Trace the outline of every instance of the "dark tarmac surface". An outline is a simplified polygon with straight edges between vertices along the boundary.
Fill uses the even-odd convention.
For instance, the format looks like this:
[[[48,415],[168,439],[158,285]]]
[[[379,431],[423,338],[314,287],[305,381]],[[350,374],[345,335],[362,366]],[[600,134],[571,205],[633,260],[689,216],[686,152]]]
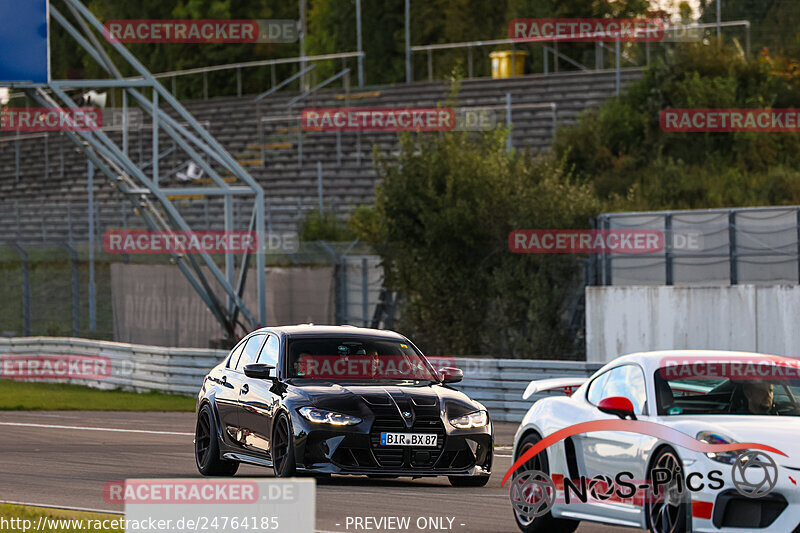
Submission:
[[[132,478],[199,477],[193,455],[194,413],[66,412],[6,412],[0,413],[0,500],[27,503],[122,512],[123,506],[106,503],[103,494],[104,483]],[[496,450],[492,479],[485,488],[455,488],[444,478],[377,480],[364,477],[336,476],[317,485],[317,530],[328,532],[356,531],[353,527],[346,528],[346,517],[409,516],[412,524],[420,517],[453,517],[452,531],[465,533],[480,532],[517,532],[507,491],[499,484],[512,462],[510,448]],[[495,423],[495,437],[498,445],[511,445],[517,424]],[[637,530],[584,523],[578,529],[578,533],[605,533]],[[242,465],[236,477],[272,477],[271,469]]]

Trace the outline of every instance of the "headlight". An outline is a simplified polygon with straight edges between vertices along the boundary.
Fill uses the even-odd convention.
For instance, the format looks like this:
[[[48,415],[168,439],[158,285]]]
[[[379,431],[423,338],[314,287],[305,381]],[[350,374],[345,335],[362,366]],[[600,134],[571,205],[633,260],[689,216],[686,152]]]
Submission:
[[[308,420],[315,423],[335,425],[336,426],[358,425],[362,420],[357,417],[320,409],[308,406],[299,409],[299,413]]]
[[[697,434],[696,439],[702,442],[713,444],[729,444],[737,442],[734,439],[708,431],[703,431]],[[741,451],[728,451],[730,452],[712,453],[706,453],[707,457],[714,461],[730,465],[734,464]]]
[[[488,415],[486,411],[481,410],[450,420],[451,425],[459,429],[463,429],[478,428],[486,426],[488,422]]]

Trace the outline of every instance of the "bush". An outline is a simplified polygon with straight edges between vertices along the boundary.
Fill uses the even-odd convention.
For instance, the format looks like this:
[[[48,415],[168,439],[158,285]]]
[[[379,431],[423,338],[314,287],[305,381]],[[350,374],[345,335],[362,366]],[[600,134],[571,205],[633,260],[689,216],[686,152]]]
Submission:
[[[757,59],[746,59],[736,49],[716,43],[708,44],[696,43],[678,49],[665,60],[654,64],[621,98],[610,100],[599,109],[585,112],[577,125],[559,129],[553,149],[568,170],[585,182],[593,184],[600,199],[619,203],[620,197],[629,200],[628,207],[639,209],[709,208],[798,202],[795,168],[800,164],[800,135],[792,133],[674,133],[661,131],[659,123],[659,111],[669,108],[721,108],[792,107],[800,95],[796,62],[763,54]]]
[[[315,210],[307,212],[305,216],[299,225],[299,237],[300,241],[318,241],[322,240],[336,242],[353,240],[356,234],[348,227],[347,223],[337,218],[334,212],[328,209],[325,209],[321,211]]]

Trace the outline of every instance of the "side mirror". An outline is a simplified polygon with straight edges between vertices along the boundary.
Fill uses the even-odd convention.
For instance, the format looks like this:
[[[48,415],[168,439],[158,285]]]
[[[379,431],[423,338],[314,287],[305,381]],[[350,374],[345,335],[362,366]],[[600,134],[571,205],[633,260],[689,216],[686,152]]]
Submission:
[[[463,371],[460,369],[452,367],[444,367],[439,369],[439,373],[441,374],[443,383],[457,383],[463,381]]]
[[[272,379],[271,372],[275,367],[272,365],[261,363],[254,364],[249,364],[244,367],[244,372],[246,376],[251,378],[258,379]]]
[[[628,398],[619,396],[603,398],[597,405],[598,409],[606,413],[616,415],[623,419],[629,417],[634,420],[636,420],[633,403]]]

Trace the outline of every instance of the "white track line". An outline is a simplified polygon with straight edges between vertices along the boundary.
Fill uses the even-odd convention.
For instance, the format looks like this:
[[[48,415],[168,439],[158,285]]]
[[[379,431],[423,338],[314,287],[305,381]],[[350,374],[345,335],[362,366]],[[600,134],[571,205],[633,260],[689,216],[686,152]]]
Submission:
[[[0,504],[19,505],[45,508],[52,509],[68,510],[77,511],[98,513],[111,514],[121,514],[120,511],[107,510],[76,507],[35,503],[0,500]]]
[[[159,431],[147,430],[112,428],[92,427],[56,425],[9,422],[0,422],[0,425],[6,426],[27,427],[54,429],[65,429],[91,431],[117,432],[132,433],[138,433],[164,435],[194,436],[194,433],[182,432]]]

